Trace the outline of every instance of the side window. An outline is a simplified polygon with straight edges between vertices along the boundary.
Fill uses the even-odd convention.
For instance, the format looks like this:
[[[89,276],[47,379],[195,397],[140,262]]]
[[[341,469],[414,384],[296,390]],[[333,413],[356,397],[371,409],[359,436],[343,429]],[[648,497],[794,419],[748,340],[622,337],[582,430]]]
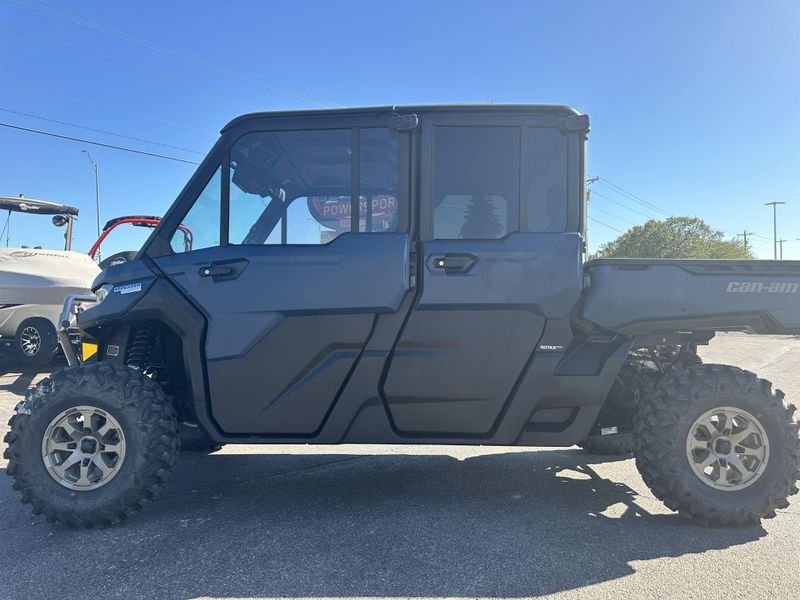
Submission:
[[[519,229],[520,131],[519,127],[456,127],[440,126],[435,129],[433,165],[433,233],[435,239],[497,239]]]
[[[230,186],[229,243],[234,244],[280,244],[295,243],[318,244],[323,243],[350,229],[351,157],[351,129],[259,132],[246,134],[235,143],[231,150],[231,179]],[[325,202],[314,201],[320,196],[325,197]]]
[[[179,253],[217,246],[220,244],[221,185],[221,168],[218,168],[196,200],[180,225],[173,234],[170,243],[174,252]]]
[[[557,128],[529,128],[527,138],[527,189],[525,193],[527,204],[527,230],[534,232],[562,232],[566,230],[568,201],[567,190],[567,138]]]
[[[399,144],[398,133],[384,128],[360,129],[360,179],[359,232],[394,232],[398,230],[398,164]]]
[[[353,130],[349,129],[258,132],[244,135],[232,146],[230,168],[229,239],[230,244],[327,244],[341,234],[352,230],[352,214]],[[360,143],[359,176],[360,200],[357,206],[359,231],[379,232],[396,231],[398,227],[398,134],[387,129],[357,129]]]

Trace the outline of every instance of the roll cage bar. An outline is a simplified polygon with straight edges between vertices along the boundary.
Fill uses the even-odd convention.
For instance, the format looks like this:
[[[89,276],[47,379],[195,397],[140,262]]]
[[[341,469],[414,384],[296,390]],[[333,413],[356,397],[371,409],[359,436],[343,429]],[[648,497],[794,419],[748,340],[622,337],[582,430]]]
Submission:
[[[129,224],[138,227],[145,227],[153,230],[160,222],[161,218],[157,216],[147,216],[133,215],[131,216],[122,216],[109,220],[104,226],[100,235],[90,249],[88,253],[91,258],[94,258],[100,246],[107,236],[116,228],[122,225]],[[182,224],[178,227],[183,234],[185,250],[187,251],[191,250],[193,238],[191,230]]]

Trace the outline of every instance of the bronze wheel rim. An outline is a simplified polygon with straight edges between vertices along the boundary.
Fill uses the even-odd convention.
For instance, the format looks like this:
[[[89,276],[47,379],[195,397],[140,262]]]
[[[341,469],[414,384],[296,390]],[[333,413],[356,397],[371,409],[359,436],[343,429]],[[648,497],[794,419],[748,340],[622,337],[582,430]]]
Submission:
[[[763,426],[752,414],[742,409],[728,406],[724,406],[707,411],[695,419],[689,430],[686,442],[686,455],[692,471],[701,481],[715,489],[722,491],[738,491],[755,483],[763,474],[769,459],[769,445],[767,436]]]
[[[50,423],[45,431],[42,441],[42,456],[46,469],[53,479],[61,485],[76,491],[87,491],[96,489],[110,482],[119,472],[124,462],[126,445],[124,434],[117,420],[107,412],[95,407],[83,405],[68,409],[58,414]]]

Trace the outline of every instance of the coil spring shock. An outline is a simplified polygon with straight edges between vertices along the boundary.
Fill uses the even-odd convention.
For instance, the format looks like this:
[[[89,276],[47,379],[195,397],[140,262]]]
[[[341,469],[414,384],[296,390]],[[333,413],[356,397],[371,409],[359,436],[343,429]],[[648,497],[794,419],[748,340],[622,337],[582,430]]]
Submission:
[[[143,371],[147,368],[150,363],[151,353],[156,340],[156,332],[154,326],[145,326],[138,329],[135,334],[128,353],[127,365]]]
[[[156,381],[168,395],[172,393],[171,380],[164,359],[163,351],[161,347],[160,332],[156,325],[148,325],[137,328],[131,343],[126,364],[141,371],[146,376]]]

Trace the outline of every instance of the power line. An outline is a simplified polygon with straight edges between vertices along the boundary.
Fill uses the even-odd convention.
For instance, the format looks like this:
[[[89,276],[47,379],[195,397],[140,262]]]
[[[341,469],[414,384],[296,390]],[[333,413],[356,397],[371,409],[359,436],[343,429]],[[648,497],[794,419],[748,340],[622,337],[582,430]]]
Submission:
[[[176,78],[175,77],[132,64],[116,60],[112,58],[81,49],[46,38],[0,25],[0,29],[43,42],[117,65],[140,71],[149,75],[165,79],[172,82],[196,88],[215,95],[242,102],[249,103],[249,100],[223,92],[211,87],[206,86],[189,81]]]
[[[631,225],[637,225],[637,223],[631,221],[621,217],[615,214],[598,207],[595,205],[591,205],[589,210],[596,210],[601,212],[607,215],[620,220]]]
[[[601,225],[613,230],[621,234],[626,233],[621,230],[615,227],[601,221],[593,217],[589,217],[590,220]]]
[[[54,119],[30,113],[23,112],[1,107],[0,111],[37,119],[52,123],[64,125],[93,132],[145,143],[192,153],[202,155],[206,154],[199,151],[145,139],[94,128]]]
[[[231,77],[247,83],[259,85],[295,98],[305,100],[322,107],[339,105],[319,96],[313,95],[245,71],[238,70],[172,45],[139,35],[106,22],[101,21],[41,0],[34,0],[48,7],[93,23],[116,30],[130,37],[170,49],[171,53],[106,31],[56,15],[38,8],[23,3],[17,0],[5,0],[8,2],[62,21],[106,36],[118,40],[167,56],[173,59]],[[176,57],[175,53],[184,54]],[[187,60],[186,56],[193,57]]]
[[[605,178],[601,178],[598,182],[618,193],[626,196],[632,200],[644,206],[667,216],[673,216],[675,215],[652,203],[647,201],[610,181]]]
[[[171,156],[109,144],[91,140],[24,127],[0,122],[0,127],[4,127],[25,132],[48,136],[56,138],[88,144],[152,157],[170,160],[183,163],[196,165],[200,164],[199,162]]]
[[[203,129],[163,119],[149,115],[111,106],[72,96],[50,90],[43,90],[39,89],[36,93],[57,97],[76,102],[82,103],[109,111],[139,117],[157,123],[176,127],[199,133],[217,135],[218,131]],[[21,87],[30,87],[29,83],[5,79],[5,83]]]
[[[648,219],[652,219],[652,216],[624,204],[600,192],[593,190],[593,196],[598,196],[607,200],[613,203],[630,211],[638,214]]]

